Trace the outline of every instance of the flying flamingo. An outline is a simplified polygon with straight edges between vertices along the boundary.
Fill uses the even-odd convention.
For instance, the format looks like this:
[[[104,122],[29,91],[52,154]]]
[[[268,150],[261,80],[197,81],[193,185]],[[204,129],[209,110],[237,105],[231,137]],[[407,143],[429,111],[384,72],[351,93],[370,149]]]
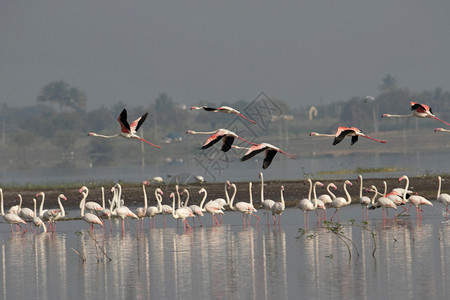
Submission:
[[[175,209],[175,193],[172,192],[169,196],[172,200],[172,215],[174,219],[180,219],[183,221],[184,227],[184,229],[185,231],[187,226],[190,229],[192,229],[188,222],[187,222],[186,218],[194,216],[191,210],[187,207],[181,207],[177,209]]]
[[[363,179],[362,175],[358,175],[357,183],[358,182],[360,183],[359,198],[359,203],[361,204],[362,208],[363,220],[367,220],[366,221],[369,219],[368,214],[368,206],[370,205],[371,201],[371,200],[369,197],[365,196],[362,195],[363,189]]]
[[[373,207],[382,207],[383,211],[383,222],[386,220],[385,215],[385,209],[389,208],[390,207],[395,209],[396,211],[397,207],[393,201],[384,195],[381,197],[377,199],[376,198],[377,197],[378,193],[378,192],[377,188],[373,185],[372,184],[370,188],[374,193],[374,195],[371,201]],[[376,199],[376,204],[375,202],[375,198]]]
[[[138,227],[140,222],[140,228],[143,233],[143,228],[144,218],[147,214],[147,207],[148,205],[147,200],[147,196],[145,187],[146,185],[150,185],[150,182],[146,181],[143,181],[142,186],[144,198],[144,207],[140,207],[136,208],[136,214],[138,218]]]
[[[303,211],[304,217],[304,227],[307,228],[309,227],[309,212],[312,211],[316,210],[318,203],[317,201],[316,186],[323,186],[322,182],[317,181],[313,184],[312,185],[312,180],[308,178],[307,180],[309,184],[309,187],[308,198],[301,199],[298,205],[298,208]],[[313,190],[313,197],[314,203],[312,202],[311,197],[311,193]]]
[[[117,137],[132,138],[140,140],[148,144],[157,148],[161,147],[153,144],[137,135],[136,133],[144,122],[148,114],[146,113],[134,121],[130,125],[127,120],[127,112],[124,108],[118,119],[121,129],[120,133],[113,135],[109,136],[98,134],[93,132],[89,132],[88,136],[94,136],[104,138],[113,138]]]
[[[284,186],[281,186],[280,193],[280,202],[275,202],[271,209],[273,217],[274,225],[275,227],[276,223],[276,215],[278,215],[278,226],[280,226],[281,222],[281,216],[283,212],[285,209],[285,204],[283,192],[284,192]]]
[[[150,226],[155,227],[155,217],[156,215],[161,213],[162,211],[162,204],[161,206],[163,192],[160,188],[156,188],[158,189],[155,189],[155,197],[157,202],[157,206],[149,206],[147,209],[147,214],[149,217],[150,222]],[[152,221],[153,218],[153,223]]]
[[[243,225],[245,228],[245,216],[248,215],[257,217],[258,221],[254,224],[257,225],[260,219],[259,217],[252,213],[255,211],[254,207],[252,203],[252,182],[249,182],[249,192],[250,202],[242,202],[244,201],[239,202],[234,205],[233,205],[236,193],[234,193],[230,201],[230,209],[232,210],[236,210],[242,213],[243,219]],[[234,183],[230,186],[235,190],[236,190],[236,186]],[[248,225],[250,225],[250,220],[249,218]]]
[[[232,148],[239,149],[246,149],[248,150],[242,158],[240,159],[242,162],[247,160],[264,151],[265,151],[265,155],[262,168],[265,169],[269,167],[274,157],[278,152],[282,154],[291,159],[296,159],[296,155],[291,154],[284,151],[268,143],[262,143],[260,144],[254,145],[248,148],[246,147],[235,146]]]
[[[6,222],[10,224],[11,226],[11,231],[12,235],[14,235],[13,224],[17,224],[22,230],[25,234],[25,229],[20,226],[20,223],[22,223],[26,224],[26,222],[16,214],[10,212],[4,213],[4,206],[3,191],[0,187],[0,199],[1,203],[0,204],[1,214]]]
[[[442,128],[437,128],[433,131],[438,132],[440,131],[441,132],[450,132],[450,130]]]
[[[261,172],[259,173],[259,177],[261,180],[261,191],[260,189],[261,199],[262,209],[266,211],[263,213],[267,214],[267,223],[269,226],[270,222],[268,211],[272,211],[272,207],[275,203],[275,201],[271,199],[265,199],[264,196],[264,184],[263,173]]]
[[[312,132],[308,135],[313,136],[334,137],[333,145],[337,145],[339,143],[347,136],[351,136],[351,145],[355,144],[358,140],[359,136],[363,137],[382,143],[386,143],[386,141],[373,138],[361,132],[361,130],[355,127],[338,127],[338,128],[335,134],[323,134],[315,132]]]
[[[412,113],[407,115],[401,115],[383,114],[382,117],[410,117],[414,116],[420,118],[431,118],[439,121],[445,124],[450,126],[450,123],[448,123],[436,117],[432,112],[431,107],[430,107],[426,105],[411,101],[410,103],[411,107]]]
[[[337,213],[338,219],[338,223],[340,219],[339,212],[340,208],[347,205],[351,204],[351,197],[347,190],[347,185],[353,186],[352,185],[352,184],[349,180],[345,180],[343,187],[345,194],[346,194],[346,198],[342,197],[338,197],[334,199],[333,200],[330,205],[331,207],[335,208],[335,211],[332,216],[330,220],[332,221],[333,218],[336,213]]]
[[[89,226],[91,234],[93,233],[94,225],[95,224],[99,224],[97,225],[103,226],[103,223],[98,216],[94,214],[89,212],[85,213],[85,204],[88,193],[87,191],[83,189],[80,193],[82,196],[82,198],[80,202],[80,215],[83,220],[87,223],[89,224]]]
[[[213,131],[203,132],[199,132],[191,130],[186,131],[186,134],[206,134],[211,135],[204,144],[201,148],[201,149],[205,149],[209,148],[218,142],[222,139],[223,143],[222,146],[221,151],[226,152],[231,149],[233,143],[235,139],[236,138],[251,144],[254,145],[257,145],[240,137],[235,133],[227,129],[221,129],[223,128]]]
[[[326,191],[327,189],[327,194],[323,194],[317,197],[318,201],[318,208],[320,208],[319,206],[320,200],[324,205],[324,209],[322,209],[323,215],[321,218],[322,222],[324,219],[326,222],[326,208],[329,207],[333,199],[336,198],[335,194],[329,190],[332,188],[336,191],[337,187],[334,183],[329,183],[327,186]]]
[[[433,204],[428,200],[421,196],[417,195],[411,195],[408,200],[410,201],[410,203],[416,207],[417,218],[418,220],[422,219],[422,215],[421,210],[419,207],[421,205],[426,205],[433,206]],[[408,176],[404,175],[403,176],[399,178],[399,182],[403,180],[406,180],[406,185],[404,191],[403,198],[406,202],[406,196],[409,185],[409,180]]]
[[[441,183],[442,179],[441,176],[438,176],[438,183],[437,200],[442,203],[445,207],[446,211],[446,219],[448,219],[448,215],[450,212],[448,206],[450,203],[450,195],[446,193],[442,193],[441,195]]]
[[[203,110],[211,112],[217,112],[234,114],[239,116],[255,124],[256,124],[256,122],[246,117],[237,110],[233,108],[226,106],[222,106],[218,108],[214,108],[206,106],[193,106],[189,109],[192,110],[199,110],[203,109]]]

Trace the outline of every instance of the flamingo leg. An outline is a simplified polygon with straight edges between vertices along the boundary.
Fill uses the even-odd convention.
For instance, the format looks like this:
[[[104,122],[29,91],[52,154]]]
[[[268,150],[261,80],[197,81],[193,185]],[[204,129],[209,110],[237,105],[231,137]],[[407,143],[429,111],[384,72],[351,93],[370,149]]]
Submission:
[[[337,212],[338,214],[339,209],[337,207],[334,213],[333,213],[330,219],[332,221],[333,221],[333,217],[334,217]],[[338,218],[339,220],[339,217]]]
[[[255,225],[259,225],[258,224],[260,220],[260,217],[252,213],[249,214],[252,215],[257,218],[257,220],[255,224]]]

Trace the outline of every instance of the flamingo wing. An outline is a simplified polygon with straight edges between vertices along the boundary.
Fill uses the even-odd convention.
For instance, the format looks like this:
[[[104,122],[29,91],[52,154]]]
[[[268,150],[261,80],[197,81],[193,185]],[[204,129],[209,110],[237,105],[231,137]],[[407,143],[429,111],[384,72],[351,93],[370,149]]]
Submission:
[[[223,139],[223,144],[221,150],[224,152],[226,152],[231,149],[233,143],[235,139],[233,136],[225,136]]]
[[[121,132],[128,133],[130,132],[130,126],[127,120],[127,112],[124,108],[120,115],[118,119],[119,124],[120,122],[121,128]]]
[[[146,119],[148,115],[148,112],[146,113],[137,119],[130,125],[131,129],[131,130],[135,132],[139,130],[139,129]]]
[[[206,149],[212,146],[221,140],[224,136],[218,132],[216,132],[216,133],[210,136],[205,143],[201,148],[202,149]]]
[[[358,140],[358,136],[356,135],[354,136],[352,136],[351,139],[351,145],[355,144]]]
[[[206,106],[201,107],[206,111],[217,111],[217,109],[215,108],[210,107]]]
[[[333,142],[333,145],[336,145],[342,141],[345,137],[346,136],[351,133],[355,131],[351,129],[349,129],[339,128],[343,130],[338,130],[338,134],[339,133],[335,138]],[[353,138],[352,141],[353,143]]]
[[[249,149],[244,156],[239,160],[244,161],[245,161],[266,150],[267,148],[267,146],[262,144],[258,144],[260,145],[253,146],[249,148]]]
[[[417,110],[417,112],[423,112],[428,111],[432,114],[433,114],[431,108],[429,106],[422,104],[414,102],[411,102],[411,109],[412,111]]]
[[[265,158],[263,164],[263,169],[266,169],[271,163],[275,155],[276,155],[278,151],[273,149],[267,149],[266,152]]]

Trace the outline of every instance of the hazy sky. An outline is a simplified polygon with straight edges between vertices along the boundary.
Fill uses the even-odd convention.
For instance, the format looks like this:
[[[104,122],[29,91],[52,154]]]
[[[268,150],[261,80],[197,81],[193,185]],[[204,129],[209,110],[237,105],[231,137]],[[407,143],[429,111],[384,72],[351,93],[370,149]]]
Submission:
[[[377,95],[382,78],[388,73],[396,77],[400,86],[415,91],[439,87],[449,91],[450,65],[450,1],[446,0],[257,0],[253,1],[237,0],[206,1],[186,0],[139,1],[97,0],[1,0],[0,5],[0,101],[14,106],[34,104],[40,88],[54,80],[63,80],[87,93],[89,111],[103,104],[108,106],[123,101],[131,106],[152,103],[159,93],[166,92],[179,104],[196,104],[200,99],[220,103],[224,101],[251,100],[262,91],[273,97],[281,99],[296,107],[317,102],[322,96],[325,103],[348,99],[354,96]]]

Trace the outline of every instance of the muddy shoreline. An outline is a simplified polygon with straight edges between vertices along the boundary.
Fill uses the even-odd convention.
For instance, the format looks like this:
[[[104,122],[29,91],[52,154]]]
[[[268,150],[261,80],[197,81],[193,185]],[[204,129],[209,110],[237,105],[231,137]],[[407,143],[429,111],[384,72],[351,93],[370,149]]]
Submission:
[[[65,188],[37,190],[28,189],[23,191],[7,188],[3,188],[5,210],[14,205],[18,204],[17,195],[19,192],[23,198],[23,206],[33,208],[32,198],[39,192],[43,191],[45,194],[45,208],[54,208],[58,207],[57,198],[60,193],[64,194],[68,199],[63,205],[67,208],[76,208],[79,204],[79,199],[78,188]],[[304,180],[285,180],[281,181],[275,180],[266,180],[264,183],[264,191],[265,199],[271,199],[275,201],[280,201],[280,188],[282,184],[285,188],[284,195],[287,207],[291,207],[296,205],[300,199],[307,197],[309,186]],[[197,183],[199,184],[180,185],[180,191],[186,188],[189,190],[191,197],[189,201],[190,204],[198,204],[201,200],[198,192],[203,186],[208,192],[208,199],[225,198],[224,187],[225,183]],[[410,177],[410,186],[413,190],[431,201],[435,201],[438,187],[437,176],[423,176],[421,177]],[[125,204],[131,207],[136,206],[143,206],[143,195],[142,186],[138,186],[134,184],[122,184],[123,191],[122,195],[125,200]],[[163,184],[159,185],[151,185],[146,188],[148,197],[148,206],[156,204],[154,193],[155,187],[160,187],[164,192],[164,204],[171,204],[168,197],[170,193],[175,191],[175,185],[170,185]],[[388,190],[397,187],[404,187],[405,183],[404,181],[399,184],[398,178],[378,179],[380,178],[364,178],[364,186],[368,187],[373,184],[381,191],[383,190],[383,180],[387,180]],[[237,199],[241,201],[249,201],[249,191],[248,182],[237,182]],[[259,180],[253,182],[252,194],[255,206],[258,207],[261,200],[261,185]],[[101,191],[100,186],[87,186],[90,188],[88,197],[89,201],[95,201],[101,203]],[[348,178],[354,185],[348,188],[350,194],[353,202],[357,201],[359,197],[359,184],[355,178]],[[344,180],[323,180],[322,182],[325,186],[330,182],[334,182],[339,188],[334,192],[338,196],[344,196],[343,186]],[[111,199],[110,186],[105,186],[105,199]],[[450,192],[450,186],[448,188],[444,177],[442,192]],[[319,188],[317,191],[318,195],[322,194],[326,192],[325,188]],[[370,197],[372,194],[366,195]]]

